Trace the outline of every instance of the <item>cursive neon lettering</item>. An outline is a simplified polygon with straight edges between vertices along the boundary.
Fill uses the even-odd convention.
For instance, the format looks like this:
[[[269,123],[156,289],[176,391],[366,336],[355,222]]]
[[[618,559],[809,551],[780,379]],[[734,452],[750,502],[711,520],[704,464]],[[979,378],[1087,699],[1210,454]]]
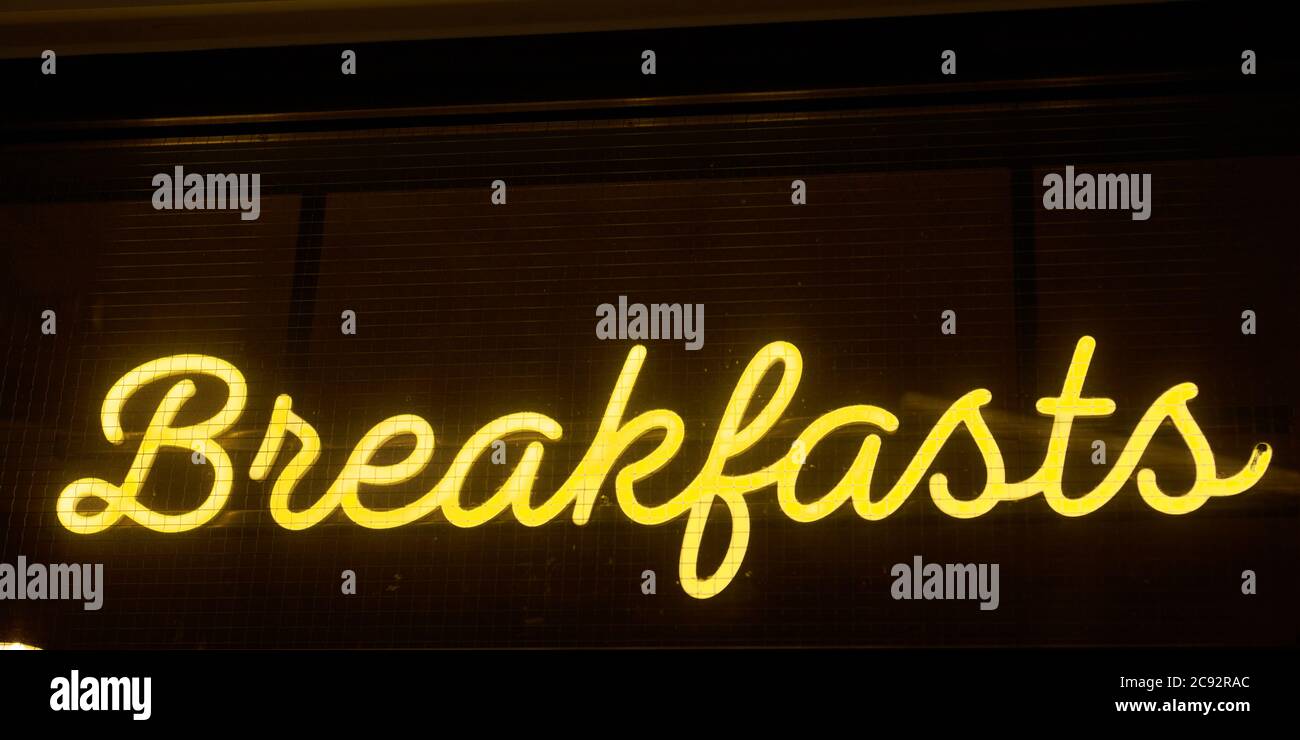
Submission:
[[[978,518],[1001,503],[1041,496],[1060,516],[1079,517],[1098,510],[1135,476],[1140,497],[1155,511],[1175,515],[1193,512],[1212,498],[1243,493],[1261,480],[1273,456],[1268,444],[1257,445],[1243,469],[1225,478],[1219,477],[1213,450],[1187,405],[1198,393],[1195,384],[1182,383],[1162,393],[1142,416],[1115,464],[1097,486],[1081,496],[1067,497],[1061,489],[1069,438],[1075,419],[1111,416],[1117,408],[1111,399],[1082,396],[1096,341],[1086,335],[1078,341],[1060,395],[1038,400],[1036,410],[1053,421],[1040,469],[1022,481],[1008,483],[1003,456],[980,410],[992,400],[991,392],[979,388],[960,397],[939,417],[898,479],[877,499],[870,491],[884,433],[897,431],[900,420],[884,408],[866,405],[845,406],[818,417],[800,433],[786,454],[756,471],[732,475],[723,469],[769,435],[794,398],[802,373],[802,358],[795,345],[776,341],[762,348],[743,371],[727,403],[707,457],[693,481],[663,504],[647,505],[638,498],[634,486],[666,465],[679,453],[685,436],[683,420],[671,410],[657,409],[623,420],[647,353],[642,345],[630,349],[591,445],[565,481],[544,501],[534,505],[534,487],[547,443],[563,438],[560,423],[536,412],[513,413],[489,422],[467,439],[438,483],[409,503],[395,508],[373,508],[362,501],[362,486],[394,488],[426,472],[436,442],[432,426],[420,416],[405,414],[382,420],[362,436],[326,492],[304,510],[289,506],[295,489],[320,458],[321,440],[313,426],[294,411],[289,395],[278,396],[248,477],[272,482],[268,508],[274,521],[285,529],[302,531],[338,513],[365,528],[386,529],[410,524],[439,511],[454,527],[475,528],[509,511],[518,522],[532,528],[550,522],[571,507],[574,524],[586,524],[605,481],[614,473],[615,500],[624,516],[638,524],[654,527],[685,518],[685,531],[679,558],[679,580],[687,594],[705,600],[729,586],[742,565],[750,538],[749,495],[775,486],[780,511],[797,523],[818,521],[850,502],[859,518],[878,521],[897,511],[928,475],[930,498],[943,513],[956,518]],[[184,353],[158,359],[131,370],[111,387],[102,406],[101,421],[108,442],[123,445],[122,408],[139,389],[156,382],[173,381],[150,419],[125,480],[119,486],[98,478],[77,479],[62,489],[56,506],[60,522],[73,533],[90,534],[106,530],[124,518],[164,534],[188,531],[211,521],[226,505],[235,475],[231,459],[217,439],[231,430],[244,410],[248,390],[241,372],[223,359]],[[192,511],[169,515],[151,509],[138,497],[160,451],[171,448],[201,453],[215,475],[206,500]],[[868,430],[849,469],[832,488],[808,503],[799,500],[795,491],[806,454],[832,433],[854,429]],[[1159,487],[1154,470],[1137,468],[1155,433],[1168,420],[1191,452],[1196,477],[1188,493],[1170,496]],[[940,451],[960,429],[974,441],[986,472],[984,488],[973,498],[955,498],[943,473],[930,471]],[[530,437],[508,478],[486,501],[471,507],[461,501],[471,469],[495,441]],[[174,423],[181,409],[197,392],[194,377],[214,378],[226,385],[226,403],[211,417],[183,427]],[[730,521],[730,539],[721,565],[703,575],[699,555],[705,532],[718,502]],[[409,450],[396,463],[376,464],[378,452],[398,440],[410,440]],[[759,409],[751,409],[760,383],[772,372],[780,373],[776,390]],[[631,446],[650,434],[660,437],[651,452],[624,462]],[[299,450],[275,473],[289,436],[299,440]]]

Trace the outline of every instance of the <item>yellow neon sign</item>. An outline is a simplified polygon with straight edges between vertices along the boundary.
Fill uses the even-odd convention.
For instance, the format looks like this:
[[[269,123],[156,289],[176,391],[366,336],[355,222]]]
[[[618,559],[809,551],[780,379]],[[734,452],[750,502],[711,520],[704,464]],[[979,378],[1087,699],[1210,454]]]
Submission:
[[[1078,341],[1060,396],[1040,399],[1035,408],[1053,422],[1042,466],[1024,481],[1007,483],[1002,453],[979,410],[991,401],[991,392],[979,388],[961,397],[939,418],[898,480],[875,500],[869,491],[882,437],[867,433],[850,468],[833,488],[811,503],[799,502],[794,492],[804,456],[830,433],[853,426],[895,432],[900,421],[886,409],[867,405],[845,406],[818,417],[801,433],[785,455],[760,470],[742,474],[724,474],[726,463],[750,449],[772,429],[791,402],[802,374],[802,358],[795,345],[776,341],[762,348],[744,370],[728,402],[708,456],[697,476],[676,497],[655,506],[641,503],[634,486],[673,460],[684,440],[684,422],[675,412],[657,408],[624,421],[627,404],[647,353],[642,345],[630,350],[591,445],[571,474],[547,500],[534,508],[532,492],[545,445],[531,441],[508,479],[486,502],[467,508],[460,494],[472,465],[496,442],[523,433],[554,441],[562,437],[561,424],[537,412],[513,413],[489,422],[465,442],[441,480],[430,490],[402,507],[376,511],[360,501],[360,486],[394,486],[419,476],[433,457],[435,435],[427,420],[408,413],[380,421],[363,436],[328,490],[310,507],[296,512],[288,505],[296,485],[319,458],[322,443],[316,429],[293,410],[290,396],[279,395],[249,474],[255,481],[268,478],[290,434],[301,447],[271,483],[270,512],[275,522],[290,531],[310,528],[338,511],[361,527],[384,529],[408,525],[438,510],[456,527],[478,527],[509,509],[518,522],[534,528],[552,520],[571,505],[574,524],[586,524],[603,483],[635,441],[652,432],[662,436],[653,451],[620,466],[614,478],[619,509],[634,523],[651,526],[687,518],[678,571],[685,592],[701,600],[720,593],[735,577],[747,552],[750,526],[745,496],[775,485],[780,509],[795,522],[816,522],[849,502],[861,518],[878,521],[894,513],[920,484],[947,440],[962,426],[976,444],[988,474],[984,488],[975,499],[955,499],[942,472],[929,475],[930,496],[939,509],[953,518],[978,518],[1003,501],[1021,500],[1040,494],[1056,513],[1072,517],[1087,515],[1108,502],[1132,476],[1157,429],[1168,419],[1188,446],[1197,472],[1189,492],[1172,497],[1161,490],[1151,469],[1136,470],[1139,493],[1151,508],[1167,514],[1189,514],[1214,497],[1241,494],[1261,479],[1273,455],[1268,445],[1258,444],[1244,468],[1227,478],[1219,477],[1212,448],[1186,405],[1198,392],[1192,383],[1179,384],[1161,394],[1139,421],[1115,465],[1093,491],[1067,499],[1061,486],[1068,440],[1075,418],[1110,416],[1117,408],[1111,399],[1082,397],[1082,388],[1096,345],[1087,335]],[[58,519],[73,533],[101,532],[124,518],[161,533],[183,532],[204,525],[225,507],[233,482],[232,461],[217,439],[231,429],[244,409],[248,391],[242,374],[225,360],[203,355],[174,355],[143,364],[117,380],[105,399],[100,420],[109,443],[124,443],[120,412],[131,395],[150,383],[177,378],[155,411],[122,485],[95,478],[78,479],[61,490],[57,506]],[[173,516],[152,511],[138,497],[158,452],[166,447],[201,452],[216,474],[206,501],[194,510]],[[228,390],[225,405],[211,417],[183,427],[174,424],[179,411],[197,387],[185,376],[207,376],[222,381]],[[731,519],[731,539],[721,566],[702,577],[697,557],[714,501],[723,502]],[[747,424],[752,399],[763,377],[780,366],[778,388]],[[416,441],[403,460],[381,465],[373,462],[377,452],[399,436]],[[93,498],[103,503],[100,511],[82,513],[82,503]]]

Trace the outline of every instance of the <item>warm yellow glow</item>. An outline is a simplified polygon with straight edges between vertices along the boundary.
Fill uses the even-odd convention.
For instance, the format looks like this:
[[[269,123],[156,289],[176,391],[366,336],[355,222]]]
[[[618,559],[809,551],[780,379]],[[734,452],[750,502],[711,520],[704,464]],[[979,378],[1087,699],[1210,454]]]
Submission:
[[[15,651],[26,650],[41,650],[41,648],[17,642],[0,642],[0,651],[11,650]]]
[[[745,496],[775,486],[780,509],[794,522],[816,522],[849,503],[862,519],[880,520],[895,512],[929,474],[929,493],[938,509],[955,518],[978,518],[1002,502],[1024,500],[1040,493],[1054,511],[1070,518],[1089,514],[1108,502],[1136,472],[1138,491],[1151,508],[1170,515],[1192,512],[1214,497],[1242,493],[1261,479],[1273,455],[1268,445],[1259,444],[1241,471],[1220,479],[1211,446],[1186,405],[1198,393],[1193,383],[1181,383],[1160,395],[1141,418],[1119,457],[1101,483],[1083,496],[1067,498],[1061,489],[1065,458],[1074,419],[1111,416],[1117,408],[1110,398],[1083,398],[1083,386],[1096,344],[1086,335],[1078,341],[1060,396],[1039,399],[1036,409],[1053,420],[1042,465],[1027,479],[1009,484],[1001,451],[980,411],[993,397],[981,388],[963,395],[940,416],[897,481],[875,500],[869,489],[882,442],[880,434],[867,433],[847,473],[828,491],[808,504],[796,498],[796,484],[807,454],[832,432],[857,427],[895,432],[900,421],[886,409],[865,405],[842,407],[818,417],[801,433],[785,455],[758,470],[739,474],[723,473],[728,463],[751,449],[773,429],[794,397],[802,372],[802,356],[792,344],[776,341],[762,348],[745,368],[726,406],[708,456],[694,479],[677,495],[658,505],[643,504],[634,486],[676,457],[685,437],[683,420],[671,410],[657,409],[623,420],[647,352],[641,345],[630,349],[590,448],[566,480],[543,502],[533,505],[534,487],[546,442],[562,439],[561,424],[537,412],[513,413],[491,421],[466,440],[437,484],[404,506],[374,510],[361,501],[361,486],[394,487],[422,475],[434,455],[433,427],[420,416],[404,414],[381,421],[362,436],[328,490],[308,508],[294,512],[288,504],[297,485],[320,458],[321,440],[316,430],[293,410],[289,395],[278,396],[249,476],[257,481],[271,477],[288,434],[300,441],[300,448],[272,479],[269,506],[274,522],[297,531],[319,524],[337,511],[365,528],[384,529],[410,524],[440,510],[453,526],[477,527],[508,511],[525,526],[541,526],[572,506],[575,525],[588,522],[598,494],[615,466],[614,494],[621,512],[635,523],[653,527],[686,518],[678,572],[683,589],[694,598],[710,598],[725,589],[738,573],[748,548],[751,522]],[[203,355],[177,355],[150,362],[126,374],[108,391],[101,418],[107,440],[118,445],[126,439],[120,423],[121,410],[137,390],[156,381],[179,377],[155,410],[124,482],[119,487],[96,477],[77,480],[62,489],[57,506],[60,521],[72,532],[87,534],[104,530],[124,517],[159,532],[182,532],[209,522],[226,504],[234,476],[229,456],[216,440],[237,422],[247,397],[243,375],[226,361]],[[168,447],[201,453],[216,478],[204,504],[185,514],[165,515],[151,510],[137,498],[159,451]],[[1155,432],[1168,419],[1190,450],[1197,474],[1190,492],[1172,497],[1161,490],[1151,469],[1136,469]],[[505,483],[484,503],[467,509],[460,498],[470,471],[495,441],[532,436]],[[987,474],[984,487],[975,498],[955,498],[945,476],[929,470],[946,443],[960,427],[974,440]],[[227,385],[227,402],[213,417],[185,427],[173,425],[182,405],[196,393],[195,376],[213,377]],[[711,574],[700,574],[699,551],[716,502],[729,519],[730,541],[722,562]],[[750,407],[760,383],[771,371],[780,373],[776,392],[752,415]],[[382,448],[399,440],[412,441],[402,460],[380,466],[372,461]],[[637,460],[621,460],[634,443],[649,434],[660,437],[654,449]],[[87,498],[102,502],[100,512],[78,511]]]
[[[107,441],[121,445],[126,438],[120,423],[120,414],[128,399],[141,388],[156,381],[184,375],[208,376],[221,380],[227,388],[227,401],[214,416],[189,426],[176,427],[173,423],[183,404],[196,393],[196,384],[186,378],[172,386],[153,415],[125,481],[119,487],[98,478],[78,479],[64,489],[58,500],[57,513],[62,524],[71,531],[84,534],[103,531],[125,516],[148,528],[163,532],[179,532],[195,528],[209,521],[225,507],[233,481],[233,466],[227,453],[215,440],[234,424],[242,413],[247,397],[245,381],[240,372],[224,360],[204,355],[174,355],[147,363],[127,373],[110,390],[102,406],[101,421]],[[137,499],[159,450],[176,447],[200,455],[213,467],[214,481],[206,501],[192,511],[177,515],[167,515],[151,510]],[[78,511],[79,505],[88,498],[98,499],[105,505],[100,511],[87,514]]]
[[[289,499],[297,484],[319,457],[321,446],[319,435],[312,426],[292,411],[292,400],[287,394],[277,397],[264,440],[250,469],[250,478],[261,481],[268,475],[282,447],[286,433],[294,435],[300,442],[300,448],[274,482],[270,499],[270,509],[273,519],[284,528],[292,530],[306,529],[320,522],[338,507],[342,494],[333,489],[305,511],[295,513],[289,509]]]

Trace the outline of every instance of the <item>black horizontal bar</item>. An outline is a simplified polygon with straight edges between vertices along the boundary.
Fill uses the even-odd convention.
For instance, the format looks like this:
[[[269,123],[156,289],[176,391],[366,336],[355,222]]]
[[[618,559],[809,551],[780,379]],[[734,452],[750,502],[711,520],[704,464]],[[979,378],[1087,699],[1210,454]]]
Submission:
[[[255,130],[303,116],[346,118],[357,111],[426,110],[484,121],[511,111],[534,118],[566,101],[587,101],[586,110],[611,108],[663,114],[663,99],[865,89],[921,91],[948,101],[1006,91],[1006,83],[1039,81],[1039,96],[1054,88],[1074,90],[1134,77],[1174,85],[1258,92],[1294,90],[1300,57],[1275,11],[1252,4],[1175,3],[1165,4],[727,27],[125,55],[59,57],[56,75],[41,75],[39,58],[0,61],[0,82],[8,103],[3,125],[11,140],[47,137],[57,128],[99,133],[127,122],[234,117],[240,130]],[[1247,47],[1258,53],[1258,75],[1240,75],[1240,54]],[[947,48],[958,52],[956,76],[940,74],[940,53]],[[358,74],[340,74],[342,49],[357,51]],[[641,74],[641,52],[649,48],[657,53],[656,75]]]

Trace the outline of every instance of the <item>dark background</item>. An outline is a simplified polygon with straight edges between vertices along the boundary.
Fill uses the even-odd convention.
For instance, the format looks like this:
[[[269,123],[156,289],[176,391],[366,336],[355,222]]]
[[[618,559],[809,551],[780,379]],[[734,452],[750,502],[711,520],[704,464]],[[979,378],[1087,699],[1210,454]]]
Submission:
[[[38,59],[0,61],[8,104],[0,164],[0,561],[105,562],[108,582],[104,610],[84,613],[77,602],[0,602],[0,639],[60,648],[863,645],[1295,645],[1297,476],[1294,194],[1297,55],[1282,23],[1254,9],[1176,5],[509,38],[61,58],[57,77],[40,76]],[[539,410],[564,425],[565,440],[548,446],[536,490],[552,492],[586,450],[630,343],[594,340],[594,307],[618,299],[706,304],[704,349],[653,341],[628,414],[663,406],[685,418],[688,439],[672,465],[641,484],[648,497],[666,501],[698,471],[740,370],[764,343],[783,338],[801,348],[806,370],[795,401],[752,462],[765,465],[820,413],[857,402],[888,407],[903,423],[883,444],[875,489],[893,481],[944,408],[976,386],[994,392],[987,416],[1016,481],[1037,469],[1051,422],[1033,412],[1036,398],[1058,393],[1076,340],[1087,333],[1099,341],[1084,392],[1117,401],[1113,418],[1075,424],[1065,490],[1081,494],[1105,475],[1087,462],[1092,439],[1107,439],[1112,461],[1155,396],[1180,381],[1200,386],[1191,410],[1212,443],[1222,475],[1238,470],[1257,441],[1274,446],[1272,467],[1255,489],[1174,518],[1146,507],[1132,482],[1102,510],[1077,520],[1057,516],[1037,497],[964,522],[941,515],[922,487],[889,519],[866,523],[848,509],[802,526],[781,515],[772,490],[747,497],[754,528],[742,572],[719,597],[697,602],[674,583],[684,521],[650,529],[629,522],[606,497],[583,528],[564,515],[536,530],[505,517],[473,530],[454,529],[438,515],[399,530],[369,531],[337,517],[304,533],[281,530],[266,511],[269,486],[246,477],[276,394],[289,392],[326,447],[304,488],[322,493],[367,428],[393,413],[420,413],[439,435],[433,465],[403,491],[426,491],[470,432],[505,412]],[[80,476],[120,481],[135,451],[105,442],[97,414],[108,387],[136,364],[182,351],[219,355],[244,371],[252,397],[226,447],[235,451],[236,485],[224,515],[191,533],[164,535],[125,523],[91,537],[68,533],[53,514],[59,489]],[[918,553],[931,562],[1000,562],[1001,608],[982,613],[974,602],[893,602],[888,568]],[[1089,172],[1152,172],[1153,218],[1132,222],[1126,212],[1042,211],[1041,178],[1070,164]],[[150,178],[177,165],[199,172],[261,172],[262,218],[243,223],[236,212],[154,212]],[[150,500],[157,508],[190,509],[207,493],[210,473],[174,451],[152,473]],[[811,497],[839,480],[857,442],[847,434],[817,449],[799,482]],[[1191,485],[1191,458],[1169,427],[1143,458],[1168,490]],[[936,464],[960,493],[983,486],[983,467],[968,437],[957,433]],[[131,407],[126,429],[141,431],[162,386]],[[486,465],[472,477],[475,502],[500,482]],[[715,522],[704,571],[722,555],[726,527]],[[340,49],[357,49],[359,76],[338,75]],[[939,52],[958,50],[958,77],[939,75]],[[488,183],[509,182],[509,205],[490,206]],[[789,181],[808,182],[809,205],[790,206]],[[358,311],[358,336],[338,334],[341,310]],[[339,595],[341,570],[358,572],[359,595]],[[40,335],[41,310],[58,311],[58,336]],[[658,75],[639,74],[643,48],[657,50]],[[1241,570],[1258,573],[1259,595],[1240,595]],[[1259,75],[1239,74],[1244,48],[1258,52]],[[940,335],[939,313],[957,311],[959,334]],[[658,571],[658,595],[641,595],[640,573]],[[1257,311],[1259,334],[1240,334],[1242,310]]]

